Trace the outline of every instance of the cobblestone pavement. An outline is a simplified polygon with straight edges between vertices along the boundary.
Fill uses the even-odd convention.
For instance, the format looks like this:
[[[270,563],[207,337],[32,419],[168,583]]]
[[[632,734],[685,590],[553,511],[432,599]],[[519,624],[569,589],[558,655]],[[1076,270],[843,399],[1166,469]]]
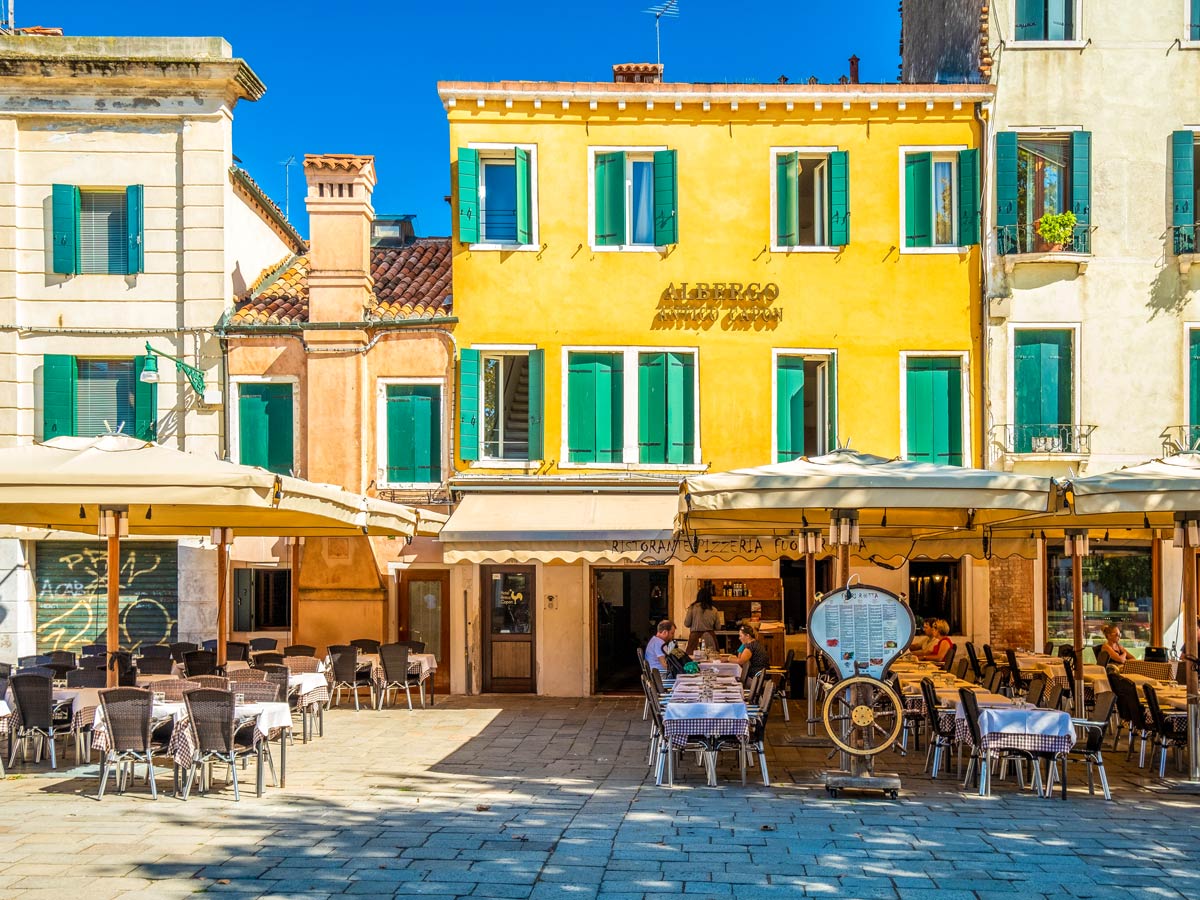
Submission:
[[[60,771],[18,763],[0,785],[0,898],[172,898],[199,893],[281,897],[336,895],[523,898],[532,897],[624,898],[668,894],[747,898],[778,896],[930,898],[1049,897],[1200,897],[1200,797],[1168,791],[1124,764],[1121,752],[1110,761],[1114,803],[1073,784],[1068,801],[1040,799],[1006,781],[990,800],[959,791],[955,779],[922,776],[923,753],[883,759],[904,776],[904,792],[897,803],[874,796],[827,798],[819,783],[825,752],[788,743],[804,733],[797,704],[791,727],[772,722],[769,760],[775,785],[764,789],[753,770],[745,788],[728,762],[722,765],[720,788],[707,788],[695,763],[686,762],[679,787],[657,788],[645,767],[646,733],[639,702],[628,698],[567,700],[493,696],[442,700],[433,711],[330,711],[325,737],[289,752],[288,788],[233,802],[231,790],[182,801],[164,795],[154,803],[140,782],[130,792],[95,801],[96,766]],[[159,789],[169,791],[170,773],[163,772]]]

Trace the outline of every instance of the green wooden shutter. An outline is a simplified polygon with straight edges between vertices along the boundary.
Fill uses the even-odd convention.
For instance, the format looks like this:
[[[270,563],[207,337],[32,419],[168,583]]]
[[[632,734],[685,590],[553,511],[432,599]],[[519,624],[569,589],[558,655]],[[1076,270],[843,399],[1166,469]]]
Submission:
[[[544,457],[544,415],[545,373],[544,350],[538,349],[529,352],[527,381],[528,385],[528,459],[539,460]]]
[[[778,356],[776,365],[776,462],[786,462],[804,455],[806,449],[804,445],[804,401],[805,361],[803,357],[793,356]]]
[[[269,459],[269,420],[267,399],[260,389],[261,385],[241,384],[239,388],[238,405],[239,464],[268,468]]]
[[[996,220],[998,253],[1005,254],[1015,252],[1019,246],[1017,230],[1018,220],[1018,134],[1014,132],[998,132],[995,137],[996,149]]]
[[[943,465],[962,465],[961,361],[954,358],[911,358],[907,361],[906,384],[906,407],[907,459]]]
[[[905,221],[906,247],[930,247],[932,243],[931,171],[932,163],[931,154],[927,152],[907,153],[905,160]]]
[[[56,184],[52,185],[52,268],[54,273],[72,275],[78,273],[78,229],[80,214],[80,197],[79,190],[75,185]]]
[[[520,148],[514,148],[516,193],[517,241],[523,245],[532,244],[532,190],[530,160],[530,151]]]
[[[64,435],[72,436],[76,433],[77,367],[75,357],[68,355],[44,355],[43,360],[43,386],[42,439],[47,440]]]
[[[1046,40],[1061,41],[1072,40],[1074,36],[1073,22],[1074,6],[1075,0],[1047,0],[1047,21]]]
[[[1077,131],[1071,133],[1072,163],[1071,177],[1072,209],[1080,226],[1090,224],[1091,190],[1091,133],[1086,131]]]
[[[133,436],[141,440],[153,441],[157,439],[157,399],[158,386],[157,382],[147,383],[142,381],[140,377],[145,365],[146,356],[136,356],[134,360],[134,421]]]
[[[639,395],[638,399],[639,421],[639,462],[661,464],[668,461],[668,420],[669,412],[667,382],[667,354],[662,352],[640,354],[638,360]]]
[[[829,154],[829,243],[833,246],[842,246],[849,243],[849,220],[848,151],[834,151]]]
[[[267,469],[278,474],[291,474],[294,468],[294,417],[292,384],[273,383],[263,385],[267,400],[267,414],[269,431]]]
[[[480,444],[479,437],[480,397],[480,355],[478,350],[465,348],[460,351],[460,365],[458,389],[459,419],[458,437],[459,441],[459,458],[464,461],[474,461],[479,459]]]
[[[677,159],[675,150],[655,151],[653,158],[654,188],[654,223],[655,243],[658,247],[678,243]]]
[[[595,241],[597,246],[619,246],[625,243],[626,236],[625,213],[625,152],[607,152],[595,154]]]
[[[1069,331],[1049,330],[1045,331],[1023,330],[1017,332],[1014,350],[1017,440],[1017,452],[1032,452],[1034,437],[1056,438],[1062,434],[1061,429],[1053,426],[1068,425],[1073,423],[1073,377],[1071,335]]]
[[[689,352],[669,352],[667,356],[667,448],[667,463],[689,465],[695,463],[695,355]]]
[[[1172,133],[1172,199],[1173,203],[1172,222],[1174,229],[1174,253],[1195,253],[1195,231],[1196,215],[1194,207],[1194,168],[1195,134],[1191,131],[1177,131]]]
[[[568,362],[568,459],[573,462],[621,462],[623,455],[623,358],[621,354],[601,353],[571,353]]]
[[[798,188],[799,156],[797,152],[776,154],[776,240],[778,246],[789,247],[798,245]]]
[[[394,483],[440,483],[440,431],[438,422],[439,390],[436,386],[389,385],[387,391],[387,481]]]
[[[434,455],[435,419],[435,401],[433,397],[415,392],[410,398],[413,424],[412,447],[414,476],[413,480],[420,483],[431,483],[440,481],[440,464]]]
[[[1039,41],[1046,39],[1045,8],[1046,0],[1017,0],[1016,9],[1015,38],[1019,41]]]
[[[1189,421],[1190,429],[1188,445],[1195,445],[1200,427],[1200,329],[1192,329],[1189,333]]]
[[[958,152],[959,246],[968,246],[980,243],[980,184],[979,151],[975,149],[969,149]]]
[[[1200,0],[1190,0],[1189,39],[1193,41],[1200,41]]]
[[[478,186],[479,167],[478,152],[473,148],[459,147],[457,152],[458,156],[458,210],[459,242],[464,243],[477,243],[479,239],[479,209]]]
[[[597,385],[596,423],[598,462],[619,462],[623,461],[624,421],[623,371],[623,354],[600,354],[596,369]]]
[[[128,245],[127,258],[127,274],[135,274],[144,272],[144,190],[142,185],[131,185],[126,188],[126,224]]]
[[[837,378],[838,362],[838,355],[835,350],[830,356],[827,366],[827,409],[828,413],[827,432],[827,447],[830,451],[839,447],[839,438],[838,419],[839,415]]]

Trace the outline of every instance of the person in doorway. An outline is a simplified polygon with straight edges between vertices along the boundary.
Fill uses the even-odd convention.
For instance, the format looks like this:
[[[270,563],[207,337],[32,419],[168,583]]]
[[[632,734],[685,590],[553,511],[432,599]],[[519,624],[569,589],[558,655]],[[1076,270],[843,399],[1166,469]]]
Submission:
[[[1134,659],[1133,655],[1120,644],[1121,634],[1119,627],[1114,624],[1103,627],[1103,633],[1106,640],[1098,653],[1105,656],[1107,660],[1105,664],[1109,663],[1122,666]]]
[[[919,655],[920,659],[932,661],[940,663],[945,657],[953,643],[948,636],[950,629],[949,624],[944,620],[937,619],[932,621],[932,636],[926,650]]]
[[[689,629],[689,634],[686,652],[690,655],[696,650],[701,640],[705,642],[707,650],[715,652],[718,646],[715,632],[720,624],[720,615],[712,601],[713,593],[711,585],[705,581],[698,590],[696,599],[686,612],[684,626]]]
[[[766,649],[759,643],[756,629],[751,625],[745,624],[740,627],[739,636],[741,643],[738,653],[738,661],[744,672],[743,681],[747,681],[760,671],[766,669],[770,663]]]
[[[669,671],[666,657],[672,648],[676,626],[671,620],[661,620],[656,627],[656,633],[647,643],[644,653],[647,664],[665,674]]]

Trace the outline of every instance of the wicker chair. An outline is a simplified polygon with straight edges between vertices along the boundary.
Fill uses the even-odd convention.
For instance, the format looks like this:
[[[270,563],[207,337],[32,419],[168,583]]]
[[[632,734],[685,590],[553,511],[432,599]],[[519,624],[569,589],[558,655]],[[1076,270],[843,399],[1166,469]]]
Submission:
[[[285,657],[307,657],[316,655],[316,647],[311,645],[294,644],[285,647],[283,651]]]
[[[140,655],[143,660],[151,658],[165,658],[170,659],[172,655],[170,646],[159,644],[143,645],[139,650]]]
[[[74,669],[66,673],[67,688],[103,688],[107,686],[107,673],[102,669]]]
[[[277,649],[278,643],[277,639],[271,638],[260,637],[250,640],[250,649],[255,652],[262,651],[272,651]]]
[[[289,671],[286,666],[277,664],[266,664],[260,668],[264,673],[264,682],[274,684],[279,687],[279,695],[283,700],[287,700],[289,696]]]
[[[1182,751],[1188,746],[1186,716],[1181,715],[1167,716],[1161,709],[1155,688],[1149,684],[1143,684],[1142,688],[1151,725],[1152,742],[1151,767],[1153,763],[1154,747],[1160,751],[1159,777],[1164,779],[1168,750],[1175,749],[1177,756],[1177,763],[1182,771]]]
[[[50,652],[48,655],[47,667],[57,672],[60,679],[65,677],[68,672],[77,668],[77,658],[75,653],[68,651],[55,650]]]
[[[81,655],[88,656],[98,655],[103,656],[107,654],[107,645],[101,642],[82,645],[80,651]]]
[[[226,657],[227,661],[244,661],[249,662],[250,658],[251,643],[230,641],[226,643]]]
[[[119,687],[99,692],[100,702],[109,732],[109,748],[101,764],[101,777],[97,800],[103,798],[110,770],[115,766],[118,792],[122,792],[134,774],[134,765],[139,762],[145,762],[152,799],[157,799],[157,794],[152,757],[157,752],[164,752],[166,747],[153,743],[151,733],[152,691],[134,687]],[[128,775],[123,771],[128,763]]]
[[[216,639],[202,641],[201,649],[215,653],[218,643]]]
[[[374,686],[368,671],[358,669],[357,652],[339,652],[332,655],[334,703],[339,703],[343,689],[349,690],[353,694],[356,712],[360,709],[359,702],[359,692],[362,687],[367,687],[371,693],[371,705],[375,705]]]
[[[1108,679],[1113,692],[1115,693],[1118,713],[1118,726],[1114,735],[1113,749],[1116,750],[1120,737],[1121,728],[1128,728],[1128,743],[1126,760],[1130,760],[1133,750],[1133,743],[1136,735],[1140,740],[1139,757],[1139,769],[1145,766],[1146,742],[1150,737],[1150,724],[1149,715],[1142,703],[1136,684],[1125,677],[1114,667],[1108,673]]]
[[[207,650],[194,650],[184,654],[184,670],[188,678],[205,675],[215,675],[217,669],[215,652]]]
[[[169,645],[171,655],[176,662],[183,663],[185,654],[200,649],[195,643],[187,642],[177,642]]]
[[[235,670],[228,675],[230,683],[237,682],[262,682],[266,680],[266,673],[262,669],[254,668],[244,668]]]
[[[397,641],[396,643],[406,646],[409,648],[410,653],[424,653],[426,645],[424,641],[408,640],[403,641]]]
[[[1035,676],[1029,680],[1026,694],[1024,699],[1027,704],[1031,706],[1037,706],[1041,703],[1046,686],[1046,680],[1041,676]]]
[[[1056,682],[1049,687],[1044,694],[1040,707],[1048,709],[1060,709],[1063,692],[1062,686]]]
[[[284,664],[290,673],[294,674],[307,673],[311,673],[320,671],[321,662],[314,656],[305,656],[295,655],[284,657]]]
[[[173,674],[175,662],[169,655],[165,657],[154,656],[150,657],[143,657],[138,663],[138,670],[140,674],[147,675],[169,675]]]
[[[11,748],[9,762],[9,768],[15,761],[19,745],[27,751],[30,739],[36,741],[35,762],[40,762],[43,746],[48,745],[51,768],[56,770],[55,738],[73,731],[69,703],[65,704],[67,713],[65,726],[55,704],[51,677],[43,674],[22,672],[10,677],[9,686],[14,702],[15,718],[11,720],[9,738]]]
[[[254,739],[252,725],[248,736],[245,729],[235,729],[235,701],[232,692],[201,688],[187,693],[184,698],[188,713],[188,723],[192,733],[195,756],[184,787],[184,800],[188,798],[197,773],[201,774],[201,790],[208,788],[206,774],[209,763],[217,761],[227,764],[229,771],[228,780],[233,783],[235,801],[240,799],[237,777],[237,762],[254,755],[260,770],[263,758],[260,747]]]
[[[224,690],[228,690],[229,679],[223,676],[213,675],[189,675],[189,680],[194,681],[203,688],[207,689]]]
[[[358,648],[361,653],[367,653],[376,654],[380,652],[381,641],[373,639],[355,639],[350,641],[350,645]]]
[[[283,664],[286,657],[283,653],[272,651],[257,652],[254,656],[254,661],[256,665],[261,666],[269,664],[275,665],[279,665]]]
[[[247,703],[262,702],[280,702],[280,689],[278,684],[266,681],[231,681],[229,691],[235,695],[241,694]]]
[[[182,702],[185,694],[201,688],[200,682],[184,679],[177,680],[166,680],[154,682],[151,691],[157,693],[162,693],[165,700],[173,702]]]
[[[79,663],[79,668],[86,669],[105,669],[107,666],[107,658],[103,655],[85,655],[80,658]]]
[[[412,687],[419,687],[422,708],[425,708],[424,686],[418,675],[409,671],[409,648],[398,643],[389,643],[381,646],[379,650],[385,676],[385,680],[379,702],[381,709],[390,694],[394,707],[396,692],[400,689],[405,689],[409,710],[413,710],[411,692]]]
[[[37,654],[18,657],[17,664],[19,669],[33,668],[38,667],[46,667],[51,660],[49,654]]]

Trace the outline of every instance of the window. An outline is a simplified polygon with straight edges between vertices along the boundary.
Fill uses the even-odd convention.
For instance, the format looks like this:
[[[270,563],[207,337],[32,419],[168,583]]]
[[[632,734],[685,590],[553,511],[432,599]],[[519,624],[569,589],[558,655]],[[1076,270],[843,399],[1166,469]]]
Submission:
[[[593,160],[594,202],[593,245],[597,247],[647,247],[664,246],[678,242],[676,153],[672,150],[648,151],[594,151]]]
[[[914,562],[909,562],[909,606],[918,620],[941,619],[948,623],[952,634],[963,634],[963,609],[959,562]]]
[[[1017,453],[1075,452],[1074,406],[1074,364],[1073,331],[1068,329],[1043,330],[1021,329],[1014,332],[1014,387],[1015,421],[1014,448]]]
[[[810,153],[803,150],[774,150],[773,154],[774,164],[774,234],[773,244],[775,248],[843,246],[849,242],[848,201],[848,153],[844,151]]]
[[[292,474],[295,465],[293,387],[291,383],[239,383],[238,388],[238,461],[243,464],[261,467],[278,474]]]
[[[535,244],[535,201],[533,170],[534,152],[532,147],[489,147],[483,148],[458,147],[458,212],[459,240],[465,243],[524,246]]]
[[[45,355],[43,359],[42,440],[65,435],[96,436],[118,431],[146,440],[155,440],[157,435],[157,384],[142,382],[140,378],[145,357],[118,359],[87,359],[64,355]]]
[[[484,351],[467,347],[460,353],[459,408],[459,454],[463,461],[539,461],[544,455],[544,350],[506,350]]]
[[[905,248],[955,248],[978,243],[980,207],[978,151],[974,149],[960,150],[931,150],[903,150],[904,232]]]
[[[92,190],[56,183],[52,188],[51,206],[52,220],[52,270],[60,274],[132,274],[144,271],[143,232],[143,188],[139,185],[118,189]]]
[[[1044,252],[1060,248],[1081,253],[1090,253],[1091,133],[1083,131],[1018,135],[1015,131],[997,133],[997,228],[1000,253]],[[1038,224],[1043,216],[1071,211],[1077,220],[1072,242],[1062,247],[1050,246],[1038,233]]]
[[[1016,42],[1026,42],[1077,41],[1077,0],[1016,0],[1016,20],[1014,30]]]
[[[835,387],[836,357],[832,354],[817,355],[779,354],[775,361],[775,417],[776,441],[775,458],[777,462],[784,462],[804,456],[821,455],[836,443],[835,408]]]
[[[284,568],[235,568],[234,573],[234,591],[233,630],[240,632],[291,628],[291,570]]]
[[[1114,623],[1122,630],[1121,644],[1137,658],[1143,658],[1146,646],[1152,643],[1153,582],[1151,552],[1148,546],[1111,547],[1106,541],[1101,550],[1094,544],[1090,555],[1083,557],[1083,593],[1084,647],[1104,643],[1102,627]],[[1047,552],[1047,648],[1074,643],[1072,596],[1072,558],[1065,556],[1060,547]]]
[[[384,460],[384,482],[388,485],[419,485],[440,484],[442,468],[441,453],[441,386],[437,384],[415,383],[387,383],[382,386],[384,451],[381,455]]]
[[[1172,227],[1174,251],[1177,255],[1196,253],[1196,206],[1197,200],[1195,175],[1198,152],[1194,131],[1173,131],[1171,152],[1172,160]]]
[[[945,465],[963,466],[963,366],[961,357],[939,357],[907,356],[905,362],[905,426],[907,459]]]

